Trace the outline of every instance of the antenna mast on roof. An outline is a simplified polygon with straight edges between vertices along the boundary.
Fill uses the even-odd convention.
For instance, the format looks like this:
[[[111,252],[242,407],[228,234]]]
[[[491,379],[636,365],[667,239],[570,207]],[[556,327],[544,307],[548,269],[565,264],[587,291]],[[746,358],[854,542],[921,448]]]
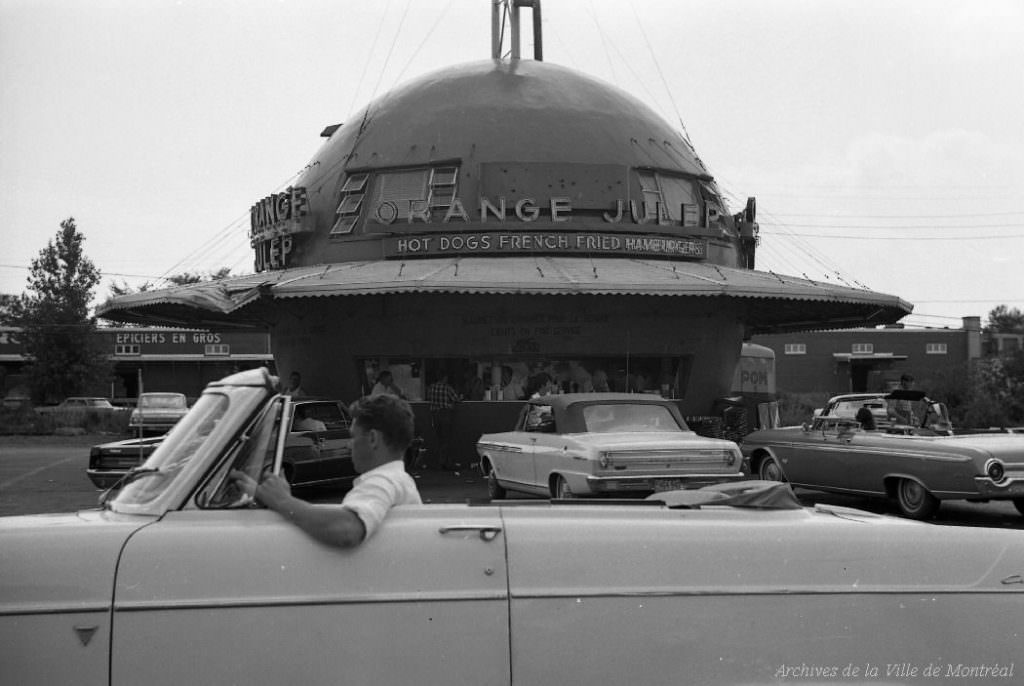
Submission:
[[[541,0],[492,0],[492,59],[501,59],[503,38],[502,23],[502,14],[508,14],[510,26],[510,59],[520,59],[520,26],[519,9],[523,7],[532,8],[534,47],[534,60],[543,61],[541,14]]]

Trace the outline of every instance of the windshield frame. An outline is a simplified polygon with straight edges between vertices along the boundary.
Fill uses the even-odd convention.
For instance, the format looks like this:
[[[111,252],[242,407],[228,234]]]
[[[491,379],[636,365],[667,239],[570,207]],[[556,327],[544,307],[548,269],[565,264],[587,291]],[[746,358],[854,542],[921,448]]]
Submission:
[[[253,385],[222,385],[209,386],[181,421],[170,430],[161,444],[139,468],[174,469],[128,483],[106,504],[110,510],[123,514],[159,515],[183,507],[196,487],[210,470],[216,467],[226,450],[257,413],[276,396],[264,387]],[[194,439],[196,429],[210,417],[205,416],[220,403],[226,403],[224,412],[206,438],[178,464],[173,459],[183,450],[183,444]]]

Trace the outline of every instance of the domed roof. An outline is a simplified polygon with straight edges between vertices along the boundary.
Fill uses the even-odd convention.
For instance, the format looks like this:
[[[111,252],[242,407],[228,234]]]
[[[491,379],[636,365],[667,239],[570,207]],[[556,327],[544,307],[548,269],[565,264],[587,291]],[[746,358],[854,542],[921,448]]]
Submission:
[[[683,137],[647,105],[619,88],[587,75],[553,64],[529,60],[483,60],[440,70],[407,82],[379,98],[339,129],[323,151],[325,156],[340,153],[348,156],[346,168],[403,166],[449,159],[483,162],[504,161],[603,164],[658,168],[706,177],[707,171]]]

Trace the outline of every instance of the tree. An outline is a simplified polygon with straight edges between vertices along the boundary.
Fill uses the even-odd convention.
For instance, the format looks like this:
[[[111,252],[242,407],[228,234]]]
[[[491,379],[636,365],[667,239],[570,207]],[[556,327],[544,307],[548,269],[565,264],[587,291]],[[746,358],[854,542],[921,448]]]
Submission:
[[[176,286],[188,285],[210,280],[220,280],[230,276],[230,267],[222,267],[205,275],[200,272],[185,272],[167,277],[165,280]],[[144,282],[140,287],[132,287],[123,280],[119,282],[114,282],[109,285],[110,297],[116,297],[138,292],[156,290],[156,286],[150,281]]]
[[[31,263],[27,292],[22,294],[14,319],[21,328],[19,335],[29,362],[26,370],[27,382],[36,401],[50,401],[85,393],[110,377],[112,369],[98,336],[93,335],[96,329],[96,319],[90,316],[89,307],[93,291],[101,279],[101,273],[83,252],[84,236],[78,231],[73,217],[62,221],[56,235]]]
[[[17,309],[19,300],[18,296],[10,294],[0,294],[0,326],[14,326],[14,319]]]
[[[1017,333],[1024,332],[1024,312],[1015,307],[1009,309],[1005,304],[1001,304],[990,311],[988,315],[988,325],[985,330],[995,333]]]

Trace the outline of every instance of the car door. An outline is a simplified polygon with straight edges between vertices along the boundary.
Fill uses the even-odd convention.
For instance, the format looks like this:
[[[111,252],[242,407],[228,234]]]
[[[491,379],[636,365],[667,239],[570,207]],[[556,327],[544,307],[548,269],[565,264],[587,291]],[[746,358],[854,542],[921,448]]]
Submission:
[[[115,590],[111,663],[111,685],[208,684],[510,684],[507,580],[503,534],[497,508],[435,505],[395,507],[373,538],[353,550],[342,550],[319,544],[278,514],[265,509],[189,510],[171,512],[129,541],[120,559]]]
[[[678,686],[682,684],[783,684],[954,683],[966,679],[968,665],[1001,663],[1003,676],[973,677],[976,683],[1007,683],[1013,655],[1019,654],[1019,626],[1024,594],[1009,589],[1020,577],[1005,575],[1017,562],[1006,564],[1004,546],[983,543],[984,532],[962,534],[947,527],[887,523],[869,515],[862,519],[796,510],[748,513],[636,508],[624,515],[622,508],[578,506],[557,508],[507,508],[503,511],[508,550],[512,671],[517,686],[619,684]],[[958,554],[948,556],[952,539]]]
[[[494,435],[495,442],[490,445],[488,452],[492,459],[499,479],[514,488],[520,488],[526,491],[536,491],[537,487],[535,476],[534,455],[537,436],[536,428],[540,417],[540,406],[529,404],[523,408],[517,423],[515,431]]]
[[[321,463],[320,470],[323,479],[329,481],[353,480],[357,475],[352,462],[350,420],[348,413],[338,402],[318,404],[316,408],[311,412],[311,416],[325,425],[325,430],[316,433],[319,442]]]
[[[787,479],[794,483],[814,487],[831,487],[843,483],[845,470],[841,453],[846,447],[844,441],[840,438],[839,425],[842,420],[825,417],[815,418],[813,426],[804,432],[792,443],[777,449],[782,463],[782,467]]]
[[[530,461],[531,471],[531,481],[540,492],[549,493],[549,476],[565,453],[565,445],[564,438],[559,432],[556,414],[551,406],[545,405],[532,405],[536,416],[529,423],[531,457]]]

